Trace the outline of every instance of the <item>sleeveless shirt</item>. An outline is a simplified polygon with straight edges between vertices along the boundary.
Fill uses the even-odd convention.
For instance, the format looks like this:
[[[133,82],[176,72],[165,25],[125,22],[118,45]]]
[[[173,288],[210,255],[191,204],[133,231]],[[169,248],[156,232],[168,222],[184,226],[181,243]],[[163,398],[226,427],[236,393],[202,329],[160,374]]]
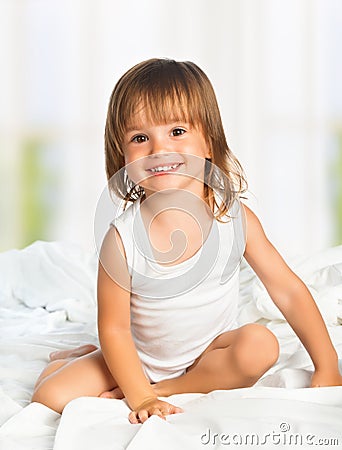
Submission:
[[[146,374],[151,382],[181,376],[185,371],[216,337],[226,331],[236,328],[236,322],[239,288],[239,266],[245,247],[245,231],[240,202],[236,200],[229,212],[232,217],[224,224],[214,219],[207,238],[200,249],[190,258],[176,265],[168,266],[158,264],[153,257],[151,246],[140,212],[140,198],[132,204],[118,217],[109,224],[115,226],[121,237],[126,254],[128,270],[131,278],[131,295],[130,299],[131,329],[136,348]]]

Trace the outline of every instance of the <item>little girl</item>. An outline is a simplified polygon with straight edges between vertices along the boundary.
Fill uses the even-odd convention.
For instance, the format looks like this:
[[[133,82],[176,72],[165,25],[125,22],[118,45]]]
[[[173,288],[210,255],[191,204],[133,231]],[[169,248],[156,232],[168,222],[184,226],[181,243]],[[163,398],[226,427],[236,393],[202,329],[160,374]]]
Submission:
[[[309,353],[315,367],[311,387],[342,384],[337,355],[317,306],[305,285],[291,270],[268,240],[256,215],[239,200],[247,188],[241,166],[227,145],[214,91],[208,78],[194,63],[152,58],[135,66],[121,77],[114,89],[109,104],[105,135],[106,171],[110,190],[124,201],[123,212],[111,222],[101,247],[98,270],[98,327],[101,349],[89,346],[51,355],[51,362],[38,379],[32,399],[60,412],[69,401],[81,396],[124,397],[132,410],[128,417],[131,423],[142,423],[151,415],[161,416],[182,412],[180,408],[160,399],[173,394],[195,392],[206,393],[218,389],[230,389],[251,386],[277,361],[279,346],[276,338],[264,325],[252,324],[236,327],[240,261],[243,256],[264,284],[273,301],[288,321]]]

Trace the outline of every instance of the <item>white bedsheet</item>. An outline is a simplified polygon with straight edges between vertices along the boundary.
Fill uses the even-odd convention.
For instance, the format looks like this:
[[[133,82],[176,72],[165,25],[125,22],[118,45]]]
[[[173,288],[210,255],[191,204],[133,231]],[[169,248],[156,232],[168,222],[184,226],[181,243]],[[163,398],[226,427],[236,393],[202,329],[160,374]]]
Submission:
[[[93,398],[76,399],[68,405],[61,416],[43,405],[29,403],[35,380],[47,362],[49,352],[55,349],[67,348],[85,343],[97,343],[96,328],[96,280],[97,254],[86,253],[70,243],[38,241],[23,250],[11,250],[0,255],[0,450],[32,449],[36,450],[151,449],[252,448],[311,448],[320,444],[326,448],[337,448],[342,445],[342,387],[312,389],[308,388],[313,367],[308,355],[249,267],[244,264],[241,273],[241,296],[239,320],[240,324],[257,321],[266,325],[278,336],[281,348],[281,355],[277,364],[252,388],[213,392],[209,394],[185,394],[172,396],[169,400],[183,407],[184,413],[167,417],[166,422],[154,416],[142,425],[131,425],[127,418],[129,410],[125,401]],[[309,287],[321,311],[341,360],[342,356],[342,245],[289,263]]]

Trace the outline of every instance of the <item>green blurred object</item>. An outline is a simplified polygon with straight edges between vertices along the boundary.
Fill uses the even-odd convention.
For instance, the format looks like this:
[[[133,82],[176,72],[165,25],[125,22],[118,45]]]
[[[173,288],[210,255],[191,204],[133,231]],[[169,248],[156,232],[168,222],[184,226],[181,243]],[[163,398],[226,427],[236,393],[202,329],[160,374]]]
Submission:
[[[37,240],[49,240],[49,230],[54,209],[53,194],[53,190],[56,186],[56,176],[49,166],[47,157],[50,152],[46,140],[39,137],[31,137],[26,139],[23,143],[18,171],[20,187],[19,193],[19,208],[21,220],[21,247],[24,247]]]

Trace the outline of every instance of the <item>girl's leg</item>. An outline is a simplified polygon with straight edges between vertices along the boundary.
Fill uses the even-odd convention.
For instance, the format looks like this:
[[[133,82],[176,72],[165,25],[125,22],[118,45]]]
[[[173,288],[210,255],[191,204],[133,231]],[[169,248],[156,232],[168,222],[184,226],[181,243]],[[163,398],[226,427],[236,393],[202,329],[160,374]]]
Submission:
[[[40,382],[44,380],[47,376],[54,372],[67,363],[71,359],[79,357],[92,352],[98,349],[98,347],[92,344],[86,344],[75,348],[64,350],[55,351],[49,354],[50,362],[41,374],[35,384],[35,389],[39,386]],[[104,391],[98,396],[104,398],[119,399],[123,399],[124,395],[119,387],[117,387],[109,391]]]
[[[114,389],[117,385],[108,369],[100,350],[97,350],[74,359],[70,360],[62,360],[52,361],[39,378],[33,393],[32,401],[42,403],[60,413],[61,413],[67,403],[76,398],[83,396],[91,396],[98,397],[102,392]]]
[[[87,344],[79,347],[66,350],[56,351],[52,352],[49,356],[50,360],[49,364],[47,366],[40,375],[35,384],[34,389],[36,389],[39,385],[45,378],[53,373],[66,364],[72,359],[92,352],[98,349],[96,346],[91,344]]]
[[[46,368],[45,368],[39,376],[35,384],[34,389],[35,390],[38,388],[42,381],[43,381],[50,375],[65,365],[70,361],[66,359],[61,359],[63,360],[54,360],[48,364]]]
[[[176,378],[155,383],[154,389],[158,396],[168,396],[173,394],[194,392],[207,393],[214,390],[231,389],[251,386],[277,361],[279,354],[279,345],[275,335],[264,326],[256,324],[249,324],[237,329],[224,333],[216,338],[196,361],[189,367],[184,375]]]
[[[254,324],[249,324],[222,334],[215,339],[187,370],[185,374],[179,377],[159,382],[152,386],[159,397],[166,397],[173,394],[195,392],[207,393],[219,389],[231,389],[251,386],[277,361],[279,353],[279,344],[272,332],[262,325]],[[110,398],[124,398],[119,387],[111,391],[105,392],[100,396]]]

